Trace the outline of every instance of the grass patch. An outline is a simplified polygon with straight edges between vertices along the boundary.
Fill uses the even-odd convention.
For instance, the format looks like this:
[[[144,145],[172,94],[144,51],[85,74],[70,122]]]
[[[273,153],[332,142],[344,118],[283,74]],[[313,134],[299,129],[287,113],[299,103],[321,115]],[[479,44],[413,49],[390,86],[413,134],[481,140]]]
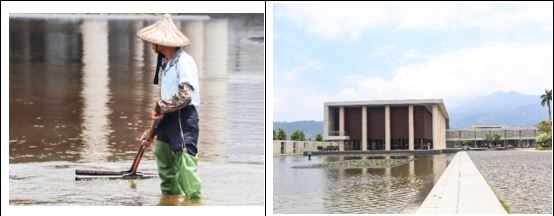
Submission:
[[[502,199],[498,198],[498,195],[497,197],[505,211],[509,214],[510,212],[510,208]]]
[[[509,205],[503,200],[502,200],[498,194],[498,193],[492,186],[491,188],[494,194],[497,198],[500,203],[505,211],[509,214],[510,214],[510,210],[511,212]],[[488,182],[487,183],[488,185]],[[490,188],[490,185],[489,186]]]
[[[336,161],[332,162],[315,164],[299,166],[295,166],[292,168],[387,168],[394,167],[405,164],[413,160],[414,159],[370,159],[368,160],[352,160]]]
[[[542,146],[538,146],[534,149],[539,150],[552,150],[552,146],[548,146],[544,147]]]

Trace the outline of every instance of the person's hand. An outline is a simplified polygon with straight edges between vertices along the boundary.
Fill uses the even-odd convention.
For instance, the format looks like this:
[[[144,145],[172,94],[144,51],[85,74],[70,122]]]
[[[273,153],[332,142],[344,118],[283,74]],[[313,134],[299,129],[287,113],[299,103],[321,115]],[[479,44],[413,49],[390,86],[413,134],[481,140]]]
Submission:
[[[153,141],[153,138],[149,138],[147,137],[148,135],[148,131],[151,129],[148,129],[144,131],[142,135],[140,141],[141,139],[141,143],[144,147],[148,148],[152,145]]]
[[[153,120],[159,120],[163,118],[163,113],[161,113],[161,110],[157,103],[156,104],[153,109],[151,113],[151,116]]]

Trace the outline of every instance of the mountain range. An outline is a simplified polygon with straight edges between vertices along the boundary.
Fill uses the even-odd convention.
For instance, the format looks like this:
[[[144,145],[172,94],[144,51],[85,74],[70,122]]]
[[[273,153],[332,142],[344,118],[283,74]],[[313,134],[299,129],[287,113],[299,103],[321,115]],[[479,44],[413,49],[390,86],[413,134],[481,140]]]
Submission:
[[[450,128],[467,128],[473,125],[502,125],[510,127],[531,127],[535,125],[540,121],[548,119],[548,109],[540,104],[541,100],[539,95],[528,95],[515,92],[496,92],[487,96],[479,97],[473,99],[463,104],[448,110],[450,119]]]
[[[509,92],[498,92],[485,96],[477,97],[455,107],[450,108],[446,107],[450,118],[449,121],[451,129],[468,128],[474,125],[501,125],[509,127],[532,127],[542,120],[548,119],[548,111],[546,107],[542,107],[540,103],[540,95],[527,95],[511,91]],[[314,137],[319,133],[323,133],[323,125],[322,121],[302,121],[284,122],[273,122],[273,128],[276,132],[280,128],[284,129],[289,137],[294,130],[302,130],[307,137]]]

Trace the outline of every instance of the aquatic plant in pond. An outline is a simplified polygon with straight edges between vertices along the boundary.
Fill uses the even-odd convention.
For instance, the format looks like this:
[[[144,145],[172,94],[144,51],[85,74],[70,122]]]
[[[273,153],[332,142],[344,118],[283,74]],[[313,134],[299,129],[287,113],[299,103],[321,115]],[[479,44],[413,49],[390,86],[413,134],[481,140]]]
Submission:
[[[295,166],[292,168],[389,168],[394,167],[408,163],[415,159],[367,159],[363,160],[352,160],[336,161],[325,163],[312,164],[308,165]]]

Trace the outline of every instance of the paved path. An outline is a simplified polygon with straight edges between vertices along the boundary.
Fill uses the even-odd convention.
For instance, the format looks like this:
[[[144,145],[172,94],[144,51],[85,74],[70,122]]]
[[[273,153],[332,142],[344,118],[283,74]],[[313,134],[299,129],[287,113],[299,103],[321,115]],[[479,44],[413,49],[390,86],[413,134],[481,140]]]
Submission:
[[[510,213],[515,214],[552,214],[553,191],[552,176],[553,169],[552,164],[552,151],[505,150],[506,151],[468,151],[468,154],[478,169],[497,194],[510,208]]]
[[[506,213],[496,196],[469,157],[466,152],[458,152],[439,179],[416,213],[421,214],[439,213],[444,214],[471,214],[475,213],[484,214],[506,214]]]

